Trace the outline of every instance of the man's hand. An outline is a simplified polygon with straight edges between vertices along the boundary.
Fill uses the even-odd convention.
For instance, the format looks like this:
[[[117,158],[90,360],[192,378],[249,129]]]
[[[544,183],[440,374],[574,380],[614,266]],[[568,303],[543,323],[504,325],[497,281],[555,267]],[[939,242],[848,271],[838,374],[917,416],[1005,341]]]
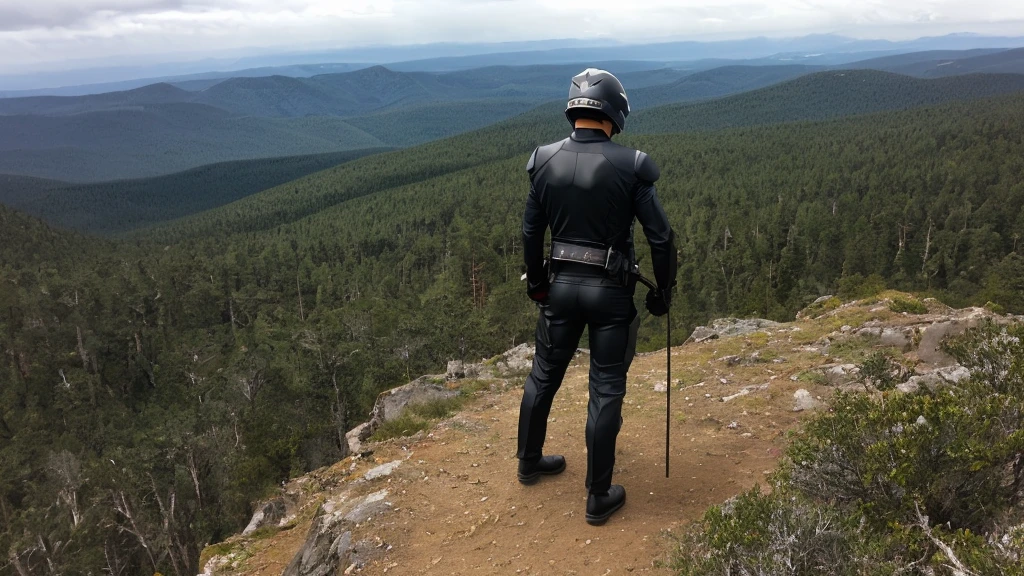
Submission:
[[[550,288],[550,263],[546,258],[543,262],[543,279],[539,282],[530,282],[527,278],[527,293],[530,298],[536,302],[542,303],[547,300]]]
[[[650,313],[655,316],[662,316],[668,313],[671,297],[671,292],[669,291],[650,289],[647,294],[645,301],[645,306]]]
[[[543,284],[531,289],[528,288],[527,293],[530,298],[536,302],[541,303],[545,302],[547,300],[549,293],[550,285],[546,280]]]

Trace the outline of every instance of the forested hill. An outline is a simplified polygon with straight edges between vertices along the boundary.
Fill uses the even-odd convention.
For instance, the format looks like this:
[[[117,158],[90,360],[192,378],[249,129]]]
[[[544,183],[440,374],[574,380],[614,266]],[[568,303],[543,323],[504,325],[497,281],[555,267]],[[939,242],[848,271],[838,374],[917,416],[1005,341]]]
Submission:
[[[565,137],[569,127],[562,114],[563,103],[543,106],[504,122],[473,132],[409,149],[366,157],[286,184],[169,226],[163,226],[145,232],[145,237],[157,238],[165,242],[226,233],[251,232],[275,228],[354,198],[501,160],[517,154],[527,153],[539,144]]]
[[[0,116],[0,173],[32,175],[72,181],[95,181],[154,176],[216,162],[250,158],[313,154],[385,146],[381,141],[338,118],[238,118],[218,108],[196,104],[153,104],[138,108],[85,113],[69,116]]]
[[[383,148],[315,155],[238,161],[213,164],[171,175],[151,178],[78,185],[48,180],[0,175],[0,202],[41,218],[54,225],[96,234],[112,234],[171,220],[224,205],[265,189],[371,154],[388,151]]]
[[[695,73],[670,83],[629,91],[630,104],[634,112],[669,103],[705,100],[762,88],[818,71],[819,67],[795,65],[759,66],[721,66],[720,67]]]
[[[706,102],[666,106],[639,112],[631,119],[633,131],[652,133],[715,130],[723,128],[809,120],[819,120],[844,116],[918,107],[1024,91],[1024,75],[979,74],[935,79],[920,79],[884,72],[865,70],[821,72],[805,76],[774,86]]]
[[[559,104],[508,124],[428,146],[362,158],[128,241],[85,240],[0,208],[0,541],[0,547],[29,571],[196,574],[200,546],[239,531],[267,486],[337,460],[346,446],[342,434],[363,419],[376,394],[416,374],[435,373],[450,359],[479,359],[531,338],[537,315],[519,280],[526,159],[533,145],[565,135]],[[646,150],[663,168],[658,193],[679,236],[682,263],[672,321],[681,340],[698,321],[730,315],[784,319],[821,294],[863,295],[884,285],[940,296],[951,305],[974,303],[1024,312],[1024,94],[840,119],[691,133],[631,135],[621,140]],[[663,345],[664,324],[641,309],[643,348]]]

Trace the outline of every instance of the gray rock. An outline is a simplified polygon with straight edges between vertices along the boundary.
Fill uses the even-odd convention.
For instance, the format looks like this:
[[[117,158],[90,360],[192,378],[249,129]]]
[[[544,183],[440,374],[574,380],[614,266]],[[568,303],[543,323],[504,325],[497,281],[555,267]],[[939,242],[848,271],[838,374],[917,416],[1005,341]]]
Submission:
[[[961,334],[975,322],[968,321],[952,320],[943,322],[937,322],[924,328],[918,350],[918,357],[924,363],[935,366],[948,366],[954,363],[954,359],[940,349],[943,338]]]
[[[371,433],[384,423],[398,418],[409,405],[420,404],[441,399],[448,399],[458,394],[458,390],[450,390],[435,381],[433,377],[423,376],[407,384],[381,393],[378,397],[372,411],[369,426]]]
[[[448,361],[446,373],[447,380],[454,380],[466,378],[474,378],[479,376],[483,371],[481,364],[466,363],[460,360]]]
[[[380,465],[370,470],[364,474],[363,479],[368,481],[373,480],[391,475],[402,463],[402,460],[397,460]]]
[[[330,550],[330,556],[339,559],[338,565],[339,569],[344,566],[344,560],[347,556],[352,544],[352,535],[351,531],[344,531],[332,544]]]
[[[350,565],[354,565],[360,569],[381,557],[384,552],[384,547],[370,540],[361,540],[352,546],[349,559]]]
[[[798,412],[806,410],[815,410],[822,404],[814,398],[808,390],[804,389],[799,389],[794,394],[795,404],[793,410],[794,412]]]
[[[812,305],[820,304],[825,302],[834,297],[833,295],[827,295],[817,298],[813,303],[812,301]]]
[[[912,346],[912,340],[913,330],[907,331],[895,328],[883,328],[879,336],[882,345],[895,347],[900,349],[901,351],[906,352],[910,350]]]
[[[351,529],[357,524],[362,522],[389,509],[391,505],[384,501],[388,491],[380,491],[350,503],[330,499],[322,505],[307,534],[306,540],[281,576],[332,576],[342,573],[347,566],[358,561],[354,558],[359,554],[366,555],[364,542],[352,543]]]
[[[447,363],[446,378],[450,380],[465,378],[466,374],[465,363],[460,360],[452,360]]]
[[[903,383],[896,386],[896,389],[905,393],[911,393],[916,392],[923,387],[933,390],[945,385],[958,383],[970,377],[970,371],[966,368],[958,364],[941,368],[913,376]]]
[[[287,512],[287,506],[283,497],[277,497],[265,503],[256,510],[248,525],[243,531],[242,535],[247,536],[263,526],[274,525],[278,524],[285,516]]]
[[[507,351],[496,358],[494,363],[497,374],[504,376],[522,374],[530,371],[533,365],[534,347],[528,344],[523,343]]]
[[[337,555],[339,540],[343,535],[342,525],[334,514],[328,513],[322,513],[314,521],[310,529],[305,542],[284,571],[281,576],[325,576],[337,574],[344,568],[341,564],[341,560]]]
[[[388,494],[388,490],[382,490],[367,496],[343,517],[345,521],[355,524],[359,524],[376,515],[390,508],[390,504],[384,500]]]
[[[716,338],[742,335],[765,329],[778,327],[779,323],[763,319],[748,319],[725,318],[714,320],[710,326],[697,327],[686,342],[701,342]]]
[[[359,454],[363,452],[362,442],[368,439],[372,432],[369,423],[363,423],[347,432],[345,436],[349,451],[350,454]]]

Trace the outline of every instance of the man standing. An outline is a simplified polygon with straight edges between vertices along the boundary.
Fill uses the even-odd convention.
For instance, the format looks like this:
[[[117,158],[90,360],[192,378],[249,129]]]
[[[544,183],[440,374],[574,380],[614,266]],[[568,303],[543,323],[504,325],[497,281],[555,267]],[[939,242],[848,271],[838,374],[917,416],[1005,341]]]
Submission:
[[[532,371],[526,381],[520,413],[518,439],[518,479],[524,484],[533,484],[543,475],[560,474],[565,468],[564,456],[543,456],[546,426],[552,402],[580,340],[584,327],[589,328],[591,358],[587,428],[587,523],[601,525],[625,503],[625,488],[611,483],[627,372],[633,358],[639,319],[632,301],[637,279],[633,243],[634,218],[640,222],[651,249],[657,289],[648,292],[645,305],[654,316],[666,314],[676,273],[674,235],[656,195],[654,183],[659,177],[659,169],[645,153],[611,143],[611,136],[622,131],[630,109],[624,89],[614,74],[589,68],[572,79],[566,114],[575,131],[567,139],[535,149],[527,165],[531,185],[523,220],[524,254],[527,271],[527,292],[540,309]],[[544,237],[550,226],[552,239],[550,261],[544,262]]]

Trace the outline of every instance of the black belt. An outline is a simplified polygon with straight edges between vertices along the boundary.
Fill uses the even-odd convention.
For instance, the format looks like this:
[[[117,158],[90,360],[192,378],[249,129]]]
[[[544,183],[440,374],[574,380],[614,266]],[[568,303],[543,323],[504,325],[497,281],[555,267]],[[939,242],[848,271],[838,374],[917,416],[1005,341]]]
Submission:
[[[553,240],[551,247],[551,260],[579,263],[596,266],[611,272],[610,267],[615,251],[610,247],[606,249],[579,245]],[[638,281],[653,290],[657,290],[656,284],[640,274],[639,267],[636,263],[626,263],[627,268],[621,272],[637,277]]]
[[[607,269],[614,253],[612,248],[600,248],[577,245],[558,241],[552,241],[551,250],[551,260],[573,262],[597,266]]]

